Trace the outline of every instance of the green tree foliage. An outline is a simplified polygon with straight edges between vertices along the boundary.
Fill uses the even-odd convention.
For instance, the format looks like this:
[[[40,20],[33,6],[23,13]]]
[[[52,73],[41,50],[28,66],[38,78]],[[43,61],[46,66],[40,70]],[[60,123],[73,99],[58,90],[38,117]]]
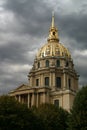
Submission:
[[[75,98],[72,110],[71,109],[71,114],[69,120],[69,130],[87,130],[87,86],[83,87],[82,88],[82,89],[78,91],[78,92]]]
[[[67,120],[69,113],[61,108],[58,107],[54,105],[50,104],[44,104],[39,107],[40,108],[35,109],[33,108],[34,113],[42,119],[43,119],[43,120],[45,127],[46,130],[66,130],[67,128]]]
[[[7,96],[1,96],[0,99],[0,130],[39,130],[39,126],[41,129],[42,130],[44,130],[43,124],[42,124],[41,120],[38,120],[40,119],[36,117],[32,111],[27,108],[28,107],[17,102],[14,98]]]

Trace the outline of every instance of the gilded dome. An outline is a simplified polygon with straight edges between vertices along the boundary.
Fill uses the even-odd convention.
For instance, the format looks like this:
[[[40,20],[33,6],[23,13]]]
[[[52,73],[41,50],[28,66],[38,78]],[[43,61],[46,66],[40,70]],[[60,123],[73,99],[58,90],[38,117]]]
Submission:
[[[40,48],[38,52],[36,57],[38,58],[36,59],[40,58],[52,56],[59,57],[64,57],[71,58],[71,55],[68,49],[64,47],[61,43],[53,42],[49,42],[47,43],[42,47]]]
[[[46,57],[53,57],[51,56],[58,57],[62,57],[71,58],[71,55],[68,49],[66,47],[65,48],[63,44],[59,43],[58,31],[55,26],[54,23],[54,14],[52,17],[52,22],[49,32],[49,36],[47,40],[47,42],[44,46],[40,48],[36,56],[37,60],[38,59]]]

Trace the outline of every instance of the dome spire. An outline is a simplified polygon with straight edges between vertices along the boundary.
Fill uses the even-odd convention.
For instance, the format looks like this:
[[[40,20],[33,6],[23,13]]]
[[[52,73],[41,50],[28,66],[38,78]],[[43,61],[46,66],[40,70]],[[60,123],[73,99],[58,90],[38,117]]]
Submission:
[[[55,27],[54,22],[54,10],[52,13],[52,28]]]
[[[47,40],[49,41],[47,42],[55,41],[59,42],[58,31],[56,27],[55,28],[54,15],[54,10],[52,13],[52,19],[51,26],[49,32],[49,36]]]

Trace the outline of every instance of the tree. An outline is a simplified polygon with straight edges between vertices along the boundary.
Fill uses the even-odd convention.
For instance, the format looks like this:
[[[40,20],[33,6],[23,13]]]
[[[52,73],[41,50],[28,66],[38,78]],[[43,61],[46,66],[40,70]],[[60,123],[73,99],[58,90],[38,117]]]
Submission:
[[[40,108],[34,109],[33,110],[35,114],[36,112],[36,115],[40,117],[42,120],[43,118],[43,120],[45,127],[46,130],[66,130],[67,128],[67,120],[69,113],[61,108],[58,107],[54,105],[50,104],[44,104],[40,106],[38,107]]]
[[[75,98],[72,110],[71,109],[71,114],[69,120],[69,129],[72,130],[87,130],[87,86],[83,87],[82,86],[81,90],[79,90]]]
[[[44,130],[44,128],[39,119],[40,118],[37,118],[31,110],[26,107],[28,106],[18,103],[14,98],[7,96],[1,96],[0,99],[0,130],[11,130],[9,129],[14,130],[34,130],[39,129],[40,126],[41,128],[43,130]],[[38,122],[40,122],[40,125],[39,124]]]

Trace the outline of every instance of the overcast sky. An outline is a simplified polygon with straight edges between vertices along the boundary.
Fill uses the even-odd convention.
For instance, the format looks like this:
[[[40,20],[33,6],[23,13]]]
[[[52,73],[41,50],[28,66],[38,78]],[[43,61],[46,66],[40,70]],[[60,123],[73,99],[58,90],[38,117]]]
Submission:
[[[40,47],[44,45],[46,42],[48,35],[49,28],[51,23],[51,16],[53,9],[55,13],[55,23],[58,28],[60,41],[62,43],[70,50],[75,66],[76,70],[80,76],[79,81],[79,86],[82,86],[87,84],[87,0],[0,0],[0,94],[4,94],[9,92],[10,90],[14,89],[24,83],[28,85],[28,80],[27,76],[32,66],[35,55]]]

